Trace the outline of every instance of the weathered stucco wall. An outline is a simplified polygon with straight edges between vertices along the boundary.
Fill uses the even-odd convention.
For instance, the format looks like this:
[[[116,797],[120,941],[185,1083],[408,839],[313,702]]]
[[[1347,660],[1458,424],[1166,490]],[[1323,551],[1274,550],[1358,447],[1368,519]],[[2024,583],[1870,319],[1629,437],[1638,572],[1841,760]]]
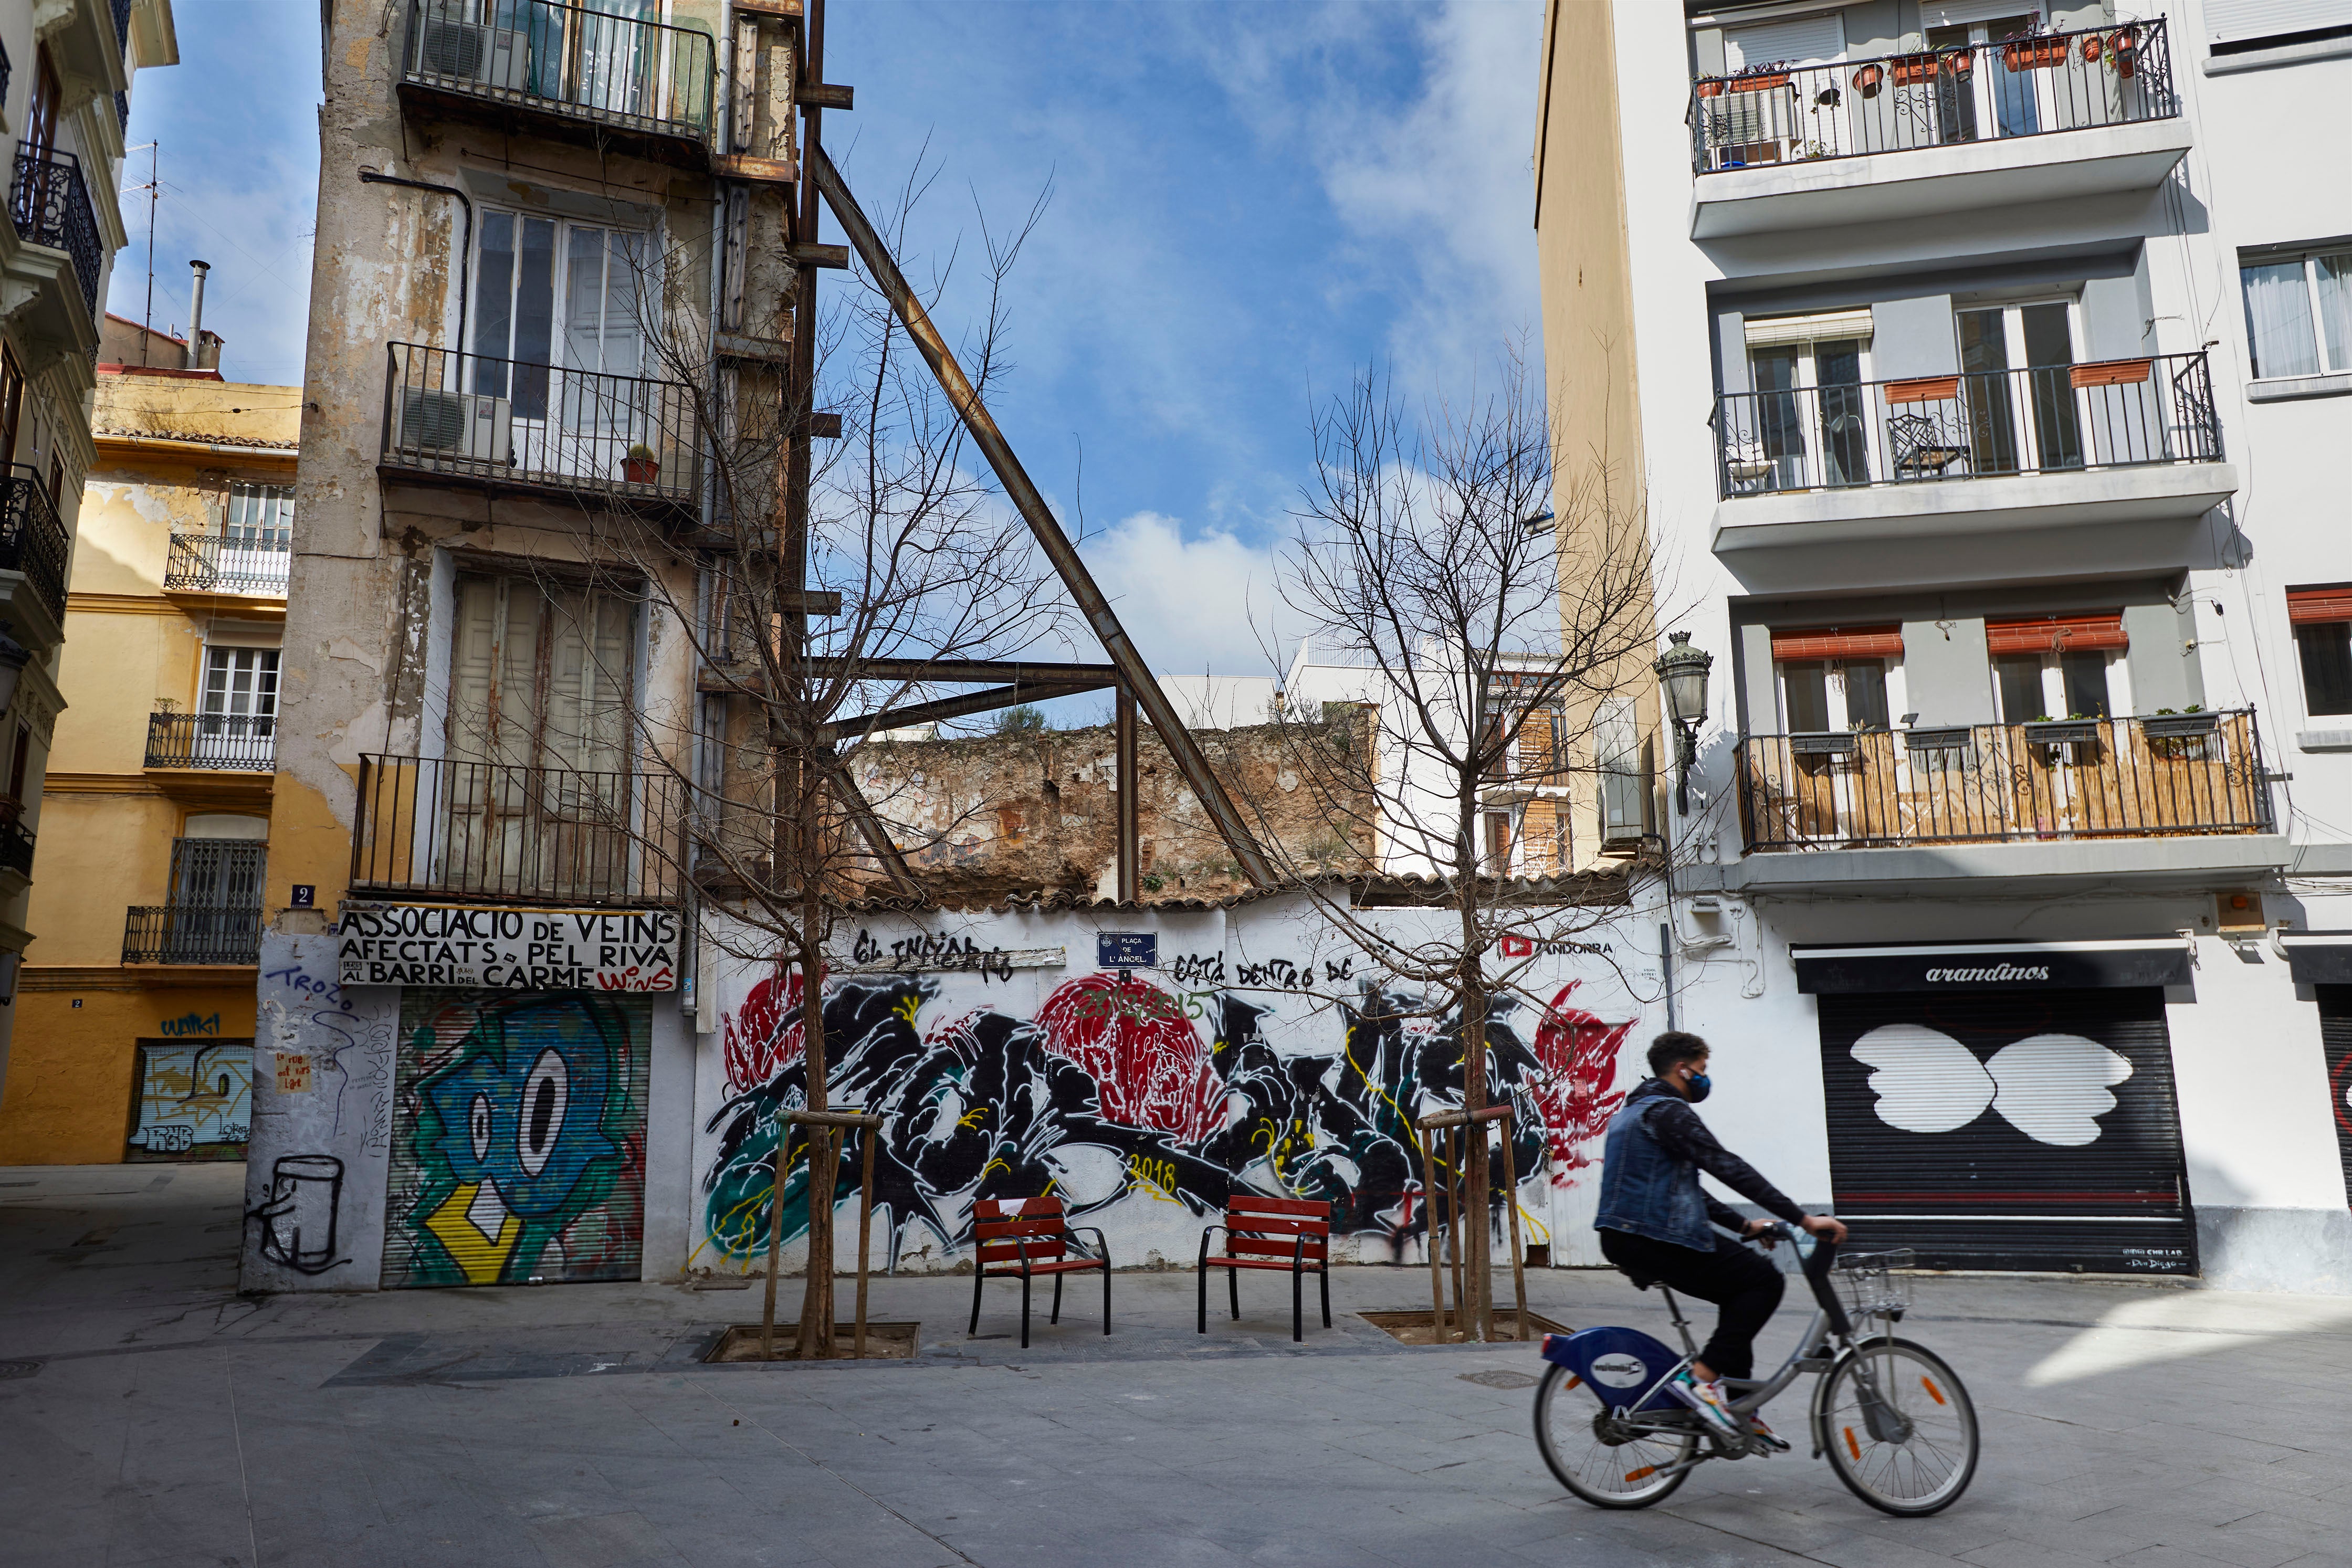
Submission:
[[[872,744],[859,750],[855,764],[858,785],[935,896],[950,902],[1051,890],[1108,897],[1116,893],[1117,779],[1115,730],[1101,727],[1019,735]],[[1286,862],[1309,871],[1351,872],[1368,869],[1377,803],[1368,789],[1336,814],[1294,766],[1302,745],[1362,757],[1370,729],[1366,711],[1336,704],[1337,715],[1321,725],[1193,731],[1213,767],[1260,837],[1281,846]],[[1248,887],[1229,851],[1153,732],[1145,725],[1139,732],[1140,859],[1144,899],[1221,897]]]

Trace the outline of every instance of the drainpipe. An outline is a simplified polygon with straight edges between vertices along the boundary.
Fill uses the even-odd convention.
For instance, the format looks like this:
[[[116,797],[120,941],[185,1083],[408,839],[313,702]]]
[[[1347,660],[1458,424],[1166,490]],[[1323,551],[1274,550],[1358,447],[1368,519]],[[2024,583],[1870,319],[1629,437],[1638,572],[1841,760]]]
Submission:
[[[184,368],[190,370],[202,369],[202,326],[205,288],[210,264],[202,260],[191,260],[192,275],[192,317]]]
[[[464,191],[453,186],[417,181],[383,173],[373,168],[362,166],[358,177],[362,183],[389,184],[449,195],[457,198],[464,210],[465,225],[460,260],[457,340],[453,350],[460,355],[466,352],[466,330],[469,292],[469,267],[474,215],[470,199]]]

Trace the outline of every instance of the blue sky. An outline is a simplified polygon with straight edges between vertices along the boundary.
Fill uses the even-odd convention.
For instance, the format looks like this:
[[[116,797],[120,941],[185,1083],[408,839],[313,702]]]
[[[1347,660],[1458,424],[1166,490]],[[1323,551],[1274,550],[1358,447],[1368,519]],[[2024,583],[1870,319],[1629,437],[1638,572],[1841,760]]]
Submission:
[[[1054,196],[1011,287],[1013,373],[995,409],[1034,476],[1068,516],[1083,482],[1088,559],[1148,655],[1164,670],[1267,673],[1245,606],[1267,617],[1267,550],[1283,536],[1307,466],[1309,401],[1367,363],[1386,365],[1408,392],[1462,384],[1500,345],[1538,323],[1529,172],[1540,0],[1427,0],[1408,4],[913,3],[909,0],[832,0],[826,75],[856,87],[857,110],[827,116],[827,142],[870,211],[927,152],[938,174],[907,247],[910,273],[990,224],[1014,222],[1050,181]],[[289,382],[299,376],[316,190],[317,0],[177,0],[182,65],[141,77],[128,141],[163,143],[155,267],[157,323],[185,323],[188,257],[213,261],[205,321],[226,339],[224,369],[232,378]],[[125,193],[131,246],[119,260],[110,309],[137,319],[147,269],[144,193]],[[137,152],[124,183],[144,183],[147,154]]]

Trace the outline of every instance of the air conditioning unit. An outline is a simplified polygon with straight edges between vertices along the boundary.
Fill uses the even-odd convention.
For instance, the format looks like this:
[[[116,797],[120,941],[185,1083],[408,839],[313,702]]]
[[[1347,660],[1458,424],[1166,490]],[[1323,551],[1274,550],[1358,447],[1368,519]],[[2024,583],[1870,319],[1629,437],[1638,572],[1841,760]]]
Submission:
[[[429,16],[422,21],[417,57],[417,74],[454,78],[519,92],[526,89],[529,54],[527,35],[521,32]]]
[[[509,462],[511,413],[509,399],[414,387],[399,389],[393,435],[395,450],[502,464]]]

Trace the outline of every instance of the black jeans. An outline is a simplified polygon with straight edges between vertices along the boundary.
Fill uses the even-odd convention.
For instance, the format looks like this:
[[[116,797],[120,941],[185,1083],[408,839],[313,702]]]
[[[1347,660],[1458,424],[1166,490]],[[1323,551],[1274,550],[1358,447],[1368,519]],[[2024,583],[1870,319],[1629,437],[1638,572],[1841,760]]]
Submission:
[[[1718,1375],[1745,1379],[1753,1376],[1753,1339],[1775,1312],[1783,1295],[1784,1277],[1766,1258],[1727,1238],[1717,1235],[1711,1253],[1615,1230],[1599,1231],[1603,1257],[1644,1289],[1654,1282],[1720,1307],[1717,1327],[1697,1358]]]

